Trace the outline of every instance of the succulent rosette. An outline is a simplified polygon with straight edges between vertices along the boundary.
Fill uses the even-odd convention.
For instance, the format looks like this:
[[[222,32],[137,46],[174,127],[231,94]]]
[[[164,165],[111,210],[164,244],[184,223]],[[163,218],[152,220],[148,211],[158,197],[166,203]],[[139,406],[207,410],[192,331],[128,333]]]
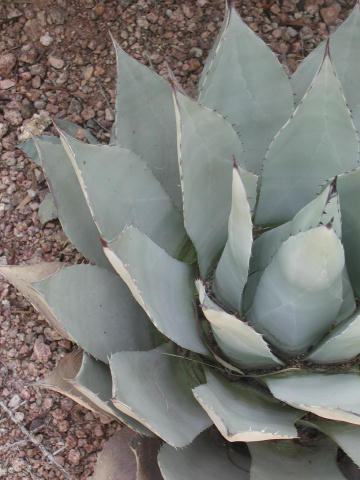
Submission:
[[[360,179],[359,156],[360,98],[360,8],[358,3],[342,26],[304,60],[290,80],[275,55],[243,22],[233,7],[227,8],[223,26],[201,74],[198,99],[194,100],[179,90],[174,82],[161,77],[126,54],[115,42],[118,70],[115,123],[109,145],[101,145],[86,131],[88,144],[73,138],[77,127],[63,120],[56,121],[60,138],[43,136],[23,144],[24,151],[43,167],[64,233],[90,263],[72,266],[56,263],[1,267],[0,273],[13,283],[63,336],[79,345],[83,352],[66,355],[42,385],[62,391],[87,407],[121,421],[144,436],[159,436],[163,442],[157,460],[164,480],[280,480],[297,479],[338,480],[353,477],[339,469],[338,454],[360,466],[360,313],[356,305],[360,290]]]

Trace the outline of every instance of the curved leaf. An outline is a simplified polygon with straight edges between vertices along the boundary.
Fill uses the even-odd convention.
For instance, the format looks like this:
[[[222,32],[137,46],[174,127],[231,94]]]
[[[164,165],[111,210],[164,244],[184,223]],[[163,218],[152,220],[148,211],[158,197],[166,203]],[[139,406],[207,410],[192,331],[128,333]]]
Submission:
[[[104,252],[116,271],[128,286],[134,297],[148,315],[150,319],[158,330],[182,347],[200,353],[206,354],[208,352],[201,339],[198,328],[197,319],[195,313],[194,280],[194,268],[171,257],[139,230],[129,226],[117,239],[104,248]]]
[[[178,254],[186,240],[186,236],[181,215],[173,204],[165,191],[143,161],[135,154],[128,150],[118,146],[106,146],[90,145],[79,142],[71,137],[60,132],[64,147],[70,159],[101,236],[109,241],[113,239],[128,225],[133,225],[139,228],[163,248],[173,255]]]
[[[91,144],[95,144],[95,145],[99,143],[95,137],[86,129],[68,120],[57,118],[55,118],[54,121],[55,125],[69,135],[75,138],[79,130],[81,130],[86,138],[89,142]]]
[[[359,208],[360,202],[360,168],[352,172],[341,175],[337,178],[337,186],[339,194],[342,223],[342,239],[344,246],[347,267],[353,288],[358,295],[360,295],[360,212]]]
[[[335,32],[330,35],[330,44],[331,56],[337,74],[343,87],[345,95],[353,115],[355,125],[358,130],[360,129],[360,94],[357,82],[353,80],[360,78],[360,6],[357,1],[353,10],[346,20]],[[297,102],[301,99],[320,63],[325,51],[325,42],[323,42],[309,55],[305,58],[291,78],[291,83],[296,96]]]
[[[155,342],[155,335],[154,330],[146,315],[132,297],[126,286],[116,274],[92,265],[76,265],[60,269],[55,263],[53,276],[48,275],[36,280],[27,276],[32,267],[39,269],[44,266],[53,264],[39,264],[39,266],[13,267],[1,267],[0,272],[4,274],[30,301],[39,312],[43,314],[50,324],[66,337],[77,343],[84,349],[95,357],[107,363],[110,355],[120,350],[143,349],[153,348]]]
[[[21,149],[31,160],[33,162],[40,166],[42,166],[41,160],[40,160],[37,148],[34,141],[35,137],[29,138],[19,144],[17,148]],[[60,139],[55,136],[41,135],[36,137],[36,141],[43,141],[54,144],[61,144]]]
[[[158,456],[158,461],[164,480],[235,480],[249,480],[249,458],[245,455],[236,451],[236,450],[223,444],[219,439],[214,439],[208,430],[200,435],[188,446],[182,449],[176,449],[166,444],[162,446]]]
[[[339,83],[327,54],[319,70],[301,102],[290,119],[277,134],[269,148],[264,163],[260,193],[255,219],[257,224],[276,224],[286,222],[301,208],[314,198],[320,186],[333,177],[357,166],[359,158],[359,139]]]
[[[241,20],[234,7],[227,11],[223,27],[220,33],[213,51],[201,77],[199,97],[199,102],[222,113],[233,124],[235,129],[244,141],[246,164],[251,171],[258,174],[268,145],[277,131],[289,117],[293,109],[293,101],[290,83],[281,65],[276,57],[260,38]]]
[[[353,425],[346,423],[340,422],[328,421],[317,418],[311,420],[311,426],[313,426],[334,440],[347,455],[360,467],[360,427],[357,425]]]
[[[99,239],[99,233],[94,222],[75,173],[62,145],[46,140],[40,138],[35,140],[42,167],[43,166],[50,190],[53,196],[61,224],[66,235],[74,246],[88,259],[101,267],[107,268],[111,268],[106,259],[103,253]]]
[[[327,364],[345,362],[351,360],[360,354],[360,314],[357,312],[354,316],[344,323],[335,328],[320,344],[311,354],[307,356],[307,359],[313,362],[323,364]]]
[[[267,376],[262,378],[274,396],[280,400],[283,401],[296,408],[311,412],[321,417],[344,422],[360,425],[360,379],[358,373],[336,374],[326,374],[305,372],[301,373],[287,374]]]
[[[232,193],[232,204],[228,224],[228,238],[225,247],[215,271],[214,290],[217,297],[227,306],[237,312],[241,311],[241,302],[243,290],[247,280],[252,246],[252,226],[250,206],[247,200],[247,195],[238,170],[235,166],[233,170]]]
[[[197,250],[201,273],[205,277],[226,243],[227,235],[227,225],[231,207],[231,189],[233,160],[234,155],[242,167],[243,151],[240,140],[230,125],[219,114],[201,106],[182,94],[176,92],[175,99],[175,107],[177,124],[178,146],[178,156],[183,197],[184,221],[187,232]]]
[[[304,414],[291,408],[285,407],[270,396],[243,383],[237,382],[230,382],[221,376],[213,374],[206,370],[206,383],[193,389],[194,396],[207,413],[223,436],[230,442],[252,442],[276,439],[287,439],[297,437],[297,431],[294,424],[298,417]]]
[[[325,334],[335,320],[343,302],[342,275],[344,264],[344,252],[340,241],[334,232],[325,226],[321,226],[298,234],[290,238],[283,243],[262,275],[257,288],[252,306],[249,312],[248,319],[258,331],[264,334],[274,346],[291,355],[296,355],[302,353]]]
[[[205,288],[201,281],[196,281],[200,302],[205,316],[210,323],[214,336],[219,347],[231,361],[242,368],[253,369],[271,367],[282,365],[282,362],[273,355],[268,345],[260,334],[255,331],[251,326],[234,316],[227,313],[217,305],[206,295]]]
[[[176,129],[171,86],[166,80],[125,53],[113,38],[117,62],[117,88],[115,106],[116,113],[111,142],[126,147],[144,159],[154,175],[177,206],[181,207],[181,197],[180,180],[176,149]]]
[[[124,423],[137,432],[149,436],[154,435],[140,423],[116,409],[110,401],[112,390],[112,382],[109,367],[78,350],[70,353],[61,358],[55,369],[48,375],[35,384],[41,388],[45,388],[56,391],[72,399],[86,408],[94,412],[109,418],[119,420]]]
[[[118,409],[131,416],[151,430],[157,435],[174,447],[182,447],[188,444],[200,433],[212,423],[205,413],[197,403],[192,394],[191,389],[194,385],[186,368],[185,360],[170,355],[172,350],[165,346],[148,352],[120,352],[113,355],[110,359],[110,364],[113,380],[113,402]]]
[[[336,480],[345,480],[336,463],[337,452],[337,448],[335,444],[329,440],[323,439],[310,446],[303,446],[292,441],[270,442],[261,442],[248,444],[252,457],[251,472],[251,479],[262,480]]]

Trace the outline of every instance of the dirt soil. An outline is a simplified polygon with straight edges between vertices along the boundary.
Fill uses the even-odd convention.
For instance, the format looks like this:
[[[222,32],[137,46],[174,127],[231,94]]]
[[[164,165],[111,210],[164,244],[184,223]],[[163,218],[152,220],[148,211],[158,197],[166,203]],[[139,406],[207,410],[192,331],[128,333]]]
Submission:
[[[108,143],[113,117],[115,74],[115,58],[108,32],[112,33],[126,51],[161,74],[167,75],[167,61],[179,81],[188,92],[194,93],[204,61],[222,22],[224,10],[224,0],[119,0],[115,1],[79,0],[36,0],[30,1],[0,0],[0,265],[23,264],[58,260],[71,263],[81,262],[81,255],[72,249],[57,220],[41,225],[38,218],[38,207],[48,190],[42,171],[30,162],[16,146],[23,133],[22,126],[39,114],[49,123],[46,133],[54,133],[49,118],[54,117],[65,118],[89,128],[101,142]],[[73,345],[59,337],[11,286],[0,280],[0,477],[8,480],[27,479],[89,479],[98,453],[107,438],[119,427],[116,423],[104,424],[99,418],[58,394],[36,388],[33,384],[53,369],[60,357],[72,350]],[[244,0],[235,3],[245,21],[272,47],[290,74],[300,61],[347,16],[355,1],[340,0]]]

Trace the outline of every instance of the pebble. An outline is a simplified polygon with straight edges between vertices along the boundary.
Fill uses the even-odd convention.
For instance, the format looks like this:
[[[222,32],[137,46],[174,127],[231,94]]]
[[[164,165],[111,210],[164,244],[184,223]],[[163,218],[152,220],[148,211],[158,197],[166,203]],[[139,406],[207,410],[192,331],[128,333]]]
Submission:
[[[18,126],[22,124],[23,119],[21,114],[19,110],[4,108],[4,119],[8,121],[10,125],[14,126]]]
[[[8,124],[5,122],[0,122],[0,139],[5,136],[8,131]]]
[[[50,347],[41,340],[41,338],[37,338],[34,344],[34,352],[36,359],[42,363],[46,363],[49,359],[51,356],[51,352]]]
[[[0,81],[0,90],[4,90],[9,89],[16,85],[16,82],[10,79],[5,79]]]
[[[14,409],[18,408],[21,401],[21,397],[17,394],[15,394],[10,400],[8,404],[8,406],[10,409]]]
[[[68,459],[69,463],[71,463],[73,465],[78,465],[80,461],[81,456],[79,450],[77,449],[71,449],[69,452],[67,459]]]
[[[50,46],[53,42],[53,36],[52,38],[49,34],[49,32],[46,32],[44,36],[43,34],[40,38],[40,43],[44,46]]]
[[[65,63],[63,62],[65,61],[60,58],[55,56],[50,55],[48,59],[49,60],[49,64],[56,69],[61,69],[63,68]]]
[[[338,18],[339,13],[341,9],[341,5],[336,2],[329,6],[330,7],[322,8],[320,11],[322,17],[327,25],[335,25]]]
[[[4,54],[0,55],[0,75],[4,77],[8,76],[12,70],[16,63],[16,59],[15,55],[11,53],[6,53],[8,54]]]

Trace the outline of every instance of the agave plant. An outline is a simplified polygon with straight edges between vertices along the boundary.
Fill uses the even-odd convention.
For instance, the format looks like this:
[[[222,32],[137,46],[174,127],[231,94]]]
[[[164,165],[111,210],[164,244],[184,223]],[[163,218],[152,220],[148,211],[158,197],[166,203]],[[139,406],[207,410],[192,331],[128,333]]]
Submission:
[[[83,352],[66,355],[42,385],[62,391],[87,407],[121,421],[144,436],[158,436],[163,442],[157,459],[164,480],[304,479],[337,480],[346,478],[338,465],[338,458],[349,458],[360,467],[360,314],[355,300],[360,294],[360,179],[359,156],[360,96],[360,10],[358,3],[345,23],[307,58],[289,81],[275,55],[243,22],[233,7],[227,8],[224,24],[201,75],[198,100],[189,98],[170,82],[128,56],[115,42],[118,70],[115,122],[109,146],[99,145],[87,131],[88,144],[74,139],[75,125],[57,120],[60,139],[46,136],[28,141],[22,148],[43,167],[64,232],[91,263],[71,266],[55,263],[1,267],[0,272],[22,292],[55,329],[80,346]]]

